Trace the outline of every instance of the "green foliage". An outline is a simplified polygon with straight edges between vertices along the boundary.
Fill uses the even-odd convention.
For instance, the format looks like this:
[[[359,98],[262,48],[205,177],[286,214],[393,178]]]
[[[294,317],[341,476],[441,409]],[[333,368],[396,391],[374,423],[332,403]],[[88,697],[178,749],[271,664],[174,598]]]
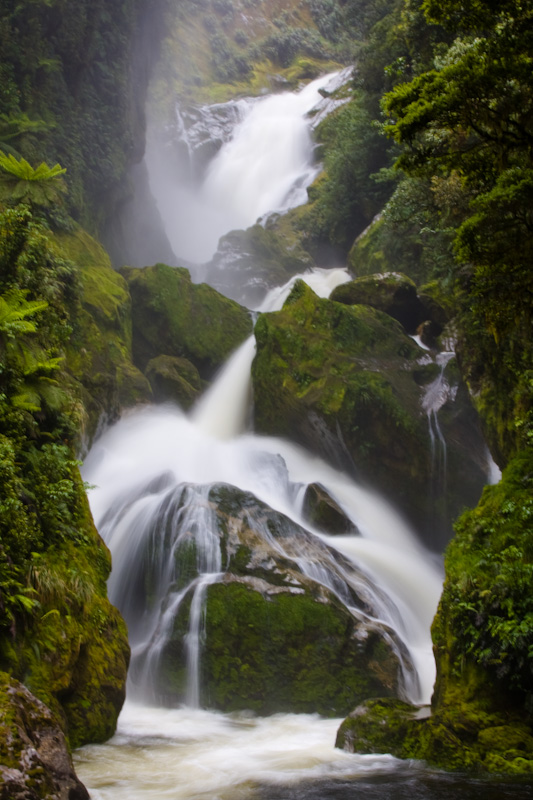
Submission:
[[[462,515],[456,526],[456,537],[450,545],[446,558],[447,579],[443,597],[447,618],[455,637],[452,659],[456,659],[455,670],[460,669],[459,658],[465,657],[482,666],[497,682],[514,692],[514,702],[533,712],[533,584],[533,524],[532,473],[533,461],[530,453],[524,453],[512,461],[498,486],[486,488],[479,507]]]
[[[328,57],[323,41],[316,31],[306,28],[287,25],[281,25],[278,31],[267,36],[261,46],[263,52],[273,61],[283,67],[288,67],[296,56],[301,54],[313,57]]]
[[[364,230],[389,197],[394,183],[390,180],[376,180],[378,171],[390,163],[389,146],[364,106],[363,99],[360,94],[319,125],[318,136],[323,146],[325,175],[309,191],[311,206],[308,219],[304,216],[303,224],[311,233],[306,237],[313,239],[317,244],[326,242],[346,253],[357,235]]]
[[[0,200],[7,200],[14,203],[24,203],[34,206],[48,207],[60,202],[62,193],[66,192],[66,186],[60,176],[67,171],[58,164],[50,168],[43,162],[35,169],[23,158],[17,160],[12,154],[6,155],[0,152]]]

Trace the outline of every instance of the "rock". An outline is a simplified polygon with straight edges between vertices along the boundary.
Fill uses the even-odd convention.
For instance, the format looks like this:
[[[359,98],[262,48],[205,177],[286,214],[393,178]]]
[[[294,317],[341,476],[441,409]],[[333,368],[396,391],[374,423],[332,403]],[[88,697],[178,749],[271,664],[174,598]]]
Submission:
[[[253,309],[260,304],[269,289],[284,284],[292,276],[314,265],[313,260],[303,248],[295,236],[290,237],[278,234],[275,217],[264,226],[257,224],[243,231],[232,231],[221,238],[217,252],[207,267],[207,279],[217,290]]]
[[[143,372],[151,359],[164,355],[187,359],[194,365],[204,381],[210,379],[231,354],[251,333],[252,323],[248,310],[228,299],[206,284],[192,284],[188,270],[181,268],[175,268],[162,264],[143,268],[123,268],[122,273],[126,278],[132,300],[133,352],[134,362]]]
[[[45,705],[29,692],[27,688],[4,673],[0,673],[0,790],[0,800],[48,800],[52,798],[59,800],[88,800],[89,794],[75,774],[67,743],[59,722]]]
[[[357,528],[345,514],[336,502],[320,484],[310,484],[305,492],[303,504],[303,511],[308,520],[314,525],[331,535],[348,534],[358,534]]]
[[[328,716],[343,714],[364,698],[378,694],[398,696],[402,685],[402,668],[410,674],[413,670],[407,651],[392,629],[378,619],[377,605],[382,603],[381,594],[363,573],[317,537],[247,493],[222,483],[210,486],[207,499],[213,515],[204,536],[215,536],[219,543],[221,570],[205,588],[204,628],[200,633],[202,644],[200,659],[200,705],[223,710],[251,709],[263,715],[278,712],[316,712]],[[190,531],[190,523],[176,546],[169,540],[166,546],[172,549],[176,571],[169,583],[169,598],[162,598],[162,609],[176,600],[177,592],[185,591],[166,642],[159,641],[157,696],[173,703],[183,702],[187,693],[191,610],[199,576],[200,545]],[[165,505],[166,530],[171,530],[170,520],[183,518],[182,502],[187,502],[187,511],[194,519],[191,496],[178,496],[176,506]],[[154,642],[147,647],[146,658],[136,661],[130,675],[133,682],[144,673]],[[199,499],[202,510],[206,521],[205,500]],[[146,588],[147,600],[153,590]]]
[[[395,272],[386,272],[357,278],[353,281],[340,285],[333,290],[329,299],[349,305],[361,304],[370,306],[386,313],[399,321],[407,332],[411,334],[415,333],[418,327],[426,318],[425,308],[418,297],[415,283],[405,275]]]
[[[196,367],[187,359],[161,355],[149,361],[146,367],[145,374],[149,381],[152,389],[154,400],[158,402],[173,401],[185,409],[189,409],[202,391],[202,382]]]
[[[347,305],[319,298],[302,282],[297,282],[282,311],[260,315],[255,328],[257,351],[252,367],[255,429],[261,433],[284,436],[323,456],[337,467],[348,470],[383,493],[404,512],[431,548],[440,550],[451,535],[451,521],[464,506],[476,503],[486,480],[485,450],[477,419],[452,361],[446,368],[449,379],[445,403],[439,407],[439,423],[447,448],[446,484],[438,482],[436,436],[430,426],[434,421],[422,405],[425,390],[420,385],[426,370],[431,368],[433,382],[441,373],[437,366],[405,333],[399,323],[390,316],[367,305]]]

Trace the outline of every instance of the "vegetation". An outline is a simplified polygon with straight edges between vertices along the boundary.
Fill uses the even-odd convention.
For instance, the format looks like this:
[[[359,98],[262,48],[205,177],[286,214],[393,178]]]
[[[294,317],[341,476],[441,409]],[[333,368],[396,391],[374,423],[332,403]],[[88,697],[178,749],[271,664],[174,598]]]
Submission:
[[[427,44],[411,50],[399,83],[384,96],[385,131],[399,146],[396,171],[400,181],[381,218],[355,246],[351,256],[353,266],[371,272],[398,265],[413,277],[431,280],[454,313],[460,365],[482,419],[491,450],[505,470],[500,485],[486,489],[479,506],[460,517],[446,555],[446,582],[433,630],[437,666],[437,678],[430,720],[412,720],[412,712],[379,706],[369,708],[363,722],[347,722],[347,735],[356,748],[384,748],[403,757],[420,757],[448,768],[473,768],[516,773],[533,771],[532,740],[531,663],[533,639],[531,552],[533,537],[530,521],[532,386],[530,261],[532,248],[531,115],[531,26],[533,11],[529,3],[427,2],[405,4],[401,18],[406,38]],[[389,746],[379,743],[385,725],[391,729]]]

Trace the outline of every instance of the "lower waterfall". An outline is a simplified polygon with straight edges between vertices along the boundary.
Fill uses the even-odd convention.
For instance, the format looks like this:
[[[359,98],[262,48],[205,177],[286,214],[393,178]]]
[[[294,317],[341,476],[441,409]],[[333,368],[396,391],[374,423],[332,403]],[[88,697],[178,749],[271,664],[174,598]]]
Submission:
[[[114,558],[108,593],[128,622],[132,652],[127,700],[116,735],[108,745],[85,747],[76,755],[77,769],[95,800],[252,796],[249,783],[254,785],[380,774],[398,770],[398,761],[387,756],[355,756],[336,751],[333,746],[338,719],[326,720],[316,715],[279,713],[262,719],[244,711],[228,715],[202,709],[201,661],[205,631],[204,600],[209,586],[223,580],[225,566],[214,522],[212,487],[224,484],[252,494],[258,501],[309,532],[311,545],[299,551],[288,539],[274,541],[266,525],[254,521],[256,532],[283,556],[297,562],[303,576],[328,590],[371,630],[381,625],[397,655],[403,672],[399,685],[406,700],[428,703],[434,680],[434,663],[429,630],[441,590],[441,568],[385,499],[360,486],[350,477],[287,441],[247,433],[250,364],[254,354],[253,337],[234,354],[207,394],[189,415],[170,405],[142,409],[127,414],[97,440],[85,462],[82,474],[91,486],[89,497],[95,521]],[[183,643],[186,654],[186,690],[178,703],[157,688],[160,663],[174,620],[187,596],[190,607]],[[333,536],[312,525],[303,512],[303,495],[310,484],[323,486],[358,533]],[[344,271],[304,275],[323,296],[330,292],[330,283],[346,280]],[[176,573],[177,552],[189,547],[194,566]],[[290,286],[266,299],[267,307],[280,307]],[[353,607],[354,590],[365,598],[364,608]],[[175,758],[180,765],[179,778],[170,764]]]

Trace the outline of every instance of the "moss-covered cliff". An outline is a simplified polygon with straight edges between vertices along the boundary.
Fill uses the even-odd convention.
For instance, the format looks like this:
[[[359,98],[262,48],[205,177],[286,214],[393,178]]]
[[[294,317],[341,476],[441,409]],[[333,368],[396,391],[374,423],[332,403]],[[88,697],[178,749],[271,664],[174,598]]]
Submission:
[[[429,47],[385,101],[389,131],[401,148],[398,164],[405,172],[382,216],[352,249],[352,266],[368,273],[399,266],[414,278],[430,279],[455,315],[458,361],[484,428],[491,451],[504,472],[500,485],[486,489],[478,506],[458,519],[455,538],[446,552],[446,582],[432,632],[438,673],[429,719],[416,719],[411,710],[380,704],[356,711],[342,729],[338,745],[356,749],[392,752],[403,757],[420,757],[443,767],[520,773],[532,771],[531,647],[533,642],[531,553],[533,540],[530,518],[532,384],[530,262],[532,240],[527,211],[532,202],[531,153],[525,143],[531,136],[531,88],[528,76],[531,47],[531,7],[512,2],[502,6],[469,1],[458,13],[458,4],[426,2],[418,12],[404,19],[413,38],[423,37]],[[435,39],[445,43],[434,49]]]

